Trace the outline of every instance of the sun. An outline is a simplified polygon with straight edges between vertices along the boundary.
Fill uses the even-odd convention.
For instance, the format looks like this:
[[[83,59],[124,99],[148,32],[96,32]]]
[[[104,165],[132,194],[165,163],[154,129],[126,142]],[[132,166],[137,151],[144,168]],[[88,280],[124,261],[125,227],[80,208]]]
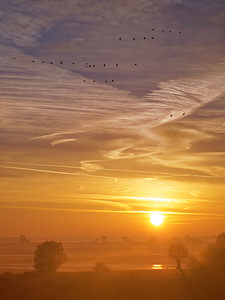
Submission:
[[[158,212],[152,212],[150,216],[149,215],[151,223],[156,226],[158,226],[162,224],[164,219],[164,217],[162,213]]]

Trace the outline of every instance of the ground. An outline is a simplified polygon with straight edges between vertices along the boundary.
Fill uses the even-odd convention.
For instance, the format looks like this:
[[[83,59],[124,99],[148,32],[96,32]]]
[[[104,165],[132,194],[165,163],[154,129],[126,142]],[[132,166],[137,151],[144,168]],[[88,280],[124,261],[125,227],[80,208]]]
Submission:
[[[87,299],[96,300],[127,299],[132,300],[159,299],[175,300],[196,299],[200,300],[203,299],[225,299],[225,288],[223,287],[224,279],[220,277],[220,281],[198,278],[186,273],[185,276],[174,270],[157,270],[155,271],[123,271],[117,272],[113,271],[105,272],[59,273],[49,275],[41,276],[34,273],[14,274],[4,274],[0,275],[0,290],[1,292],[0,299],[5,300],[57,300],[82,300]]]

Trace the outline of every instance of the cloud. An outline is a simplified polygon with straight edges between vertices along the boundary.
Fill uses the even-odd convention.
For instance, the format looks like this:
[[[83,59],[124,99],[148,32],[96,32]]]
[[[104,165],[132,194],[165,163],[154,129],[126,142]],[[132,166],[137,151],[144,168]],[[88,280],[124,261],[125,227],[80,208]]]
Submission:
[[[69,130],[67,131],[61,132],[57,132],[53,133],[40,136],[37,136],[29,139],[32,141],[35,140],[42,140],[55,138],[56,136],[67,135],[71,134],[80,133],[84,132],[85,131],[77,130]]]
[[[59,144],[71,142],[76,141],[76,139],[56,139],[58,140],[53,140],[51,143],[52,146],[58,145]]]
[[[97,171],[102,169],[102,167],[98,164],[96,164],[88,162],[81,162],[81,166],[80,169],[87,172],[92,172]]]

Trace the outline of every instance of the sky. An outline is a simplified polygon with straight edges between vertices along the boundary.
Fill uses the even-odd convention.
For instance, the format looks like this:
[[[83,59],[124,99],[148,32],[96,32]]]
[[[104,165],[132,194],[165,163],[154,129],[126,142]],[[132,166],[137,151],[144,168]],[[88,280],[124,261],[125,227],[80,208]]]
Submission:
[[[182,235],[210,235],[220,233],[225,225],[225,73],[225,0],[62,0],[17,1],[1,0],[0,7],[0,220],[0,236],[15,236],[21,233],[34,237],[92,237],[102,234],[113,236],[127,235],[140,238],[158,235],[164,237]],[[163,212],[165,222],[156,229],[149,221],[149,214],[155,211]]]

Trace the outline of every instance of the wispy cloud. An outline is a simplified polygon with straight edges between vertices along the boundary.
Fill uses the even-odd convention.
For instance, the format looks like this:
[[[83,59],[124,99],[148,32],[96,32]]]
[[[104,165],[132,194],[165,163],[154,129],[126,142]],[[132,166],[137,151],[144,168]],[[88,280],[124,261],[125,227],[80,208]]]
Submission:
[[[57,140],[53,140],[51,143],[52,147],[53,146],[60,144],[71,142],[76,141],[76,139],[55,139]]]
[[[168,216],[218,218],[222,217],[222,196],[224,192],[225,161],[224,156],[224,111],[225,79],[224,28],[223,12],[225,5],[222,1],[195,0],[111,1],[83,1],[79,0],[51,1],[31,1],[28,6],[26,0],[19,1],[3,0],[0,4],[1,29],[0,36],[0,112],[1,166],[2,173],[0,186],[5,203],[1,202],[2,207],[16,207],[36,209],[95,212],[138,213],[148,213],[158,207]],[[61,195],[60,204],[47,205],[48,200]],[[65,198],[76,199],[74,206],[64,205]],[[78,194],[84,193],[82,201],[78,201]],[[96,67],[85,67],[85,63],[92,64]],[[43,203],[37,203],[36,198],[43,199]],[[18,199],[26,199],[24,204]],[[14,197],[19,203],[14,203]],[[65,181],[62,176],[67,176]]]

